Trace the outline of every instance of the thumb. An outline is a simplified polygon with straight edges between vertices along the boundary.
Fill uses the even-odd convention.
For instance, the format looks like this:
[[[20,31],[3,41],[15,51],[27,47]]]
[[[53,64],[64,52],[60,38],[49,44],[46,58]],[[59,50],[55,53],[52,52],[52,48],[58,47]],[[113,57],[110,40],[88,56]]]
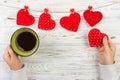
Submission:
[[[105,49],[105,50],[109,50],[109,46],[106,35],[103,39],[103,45]]]

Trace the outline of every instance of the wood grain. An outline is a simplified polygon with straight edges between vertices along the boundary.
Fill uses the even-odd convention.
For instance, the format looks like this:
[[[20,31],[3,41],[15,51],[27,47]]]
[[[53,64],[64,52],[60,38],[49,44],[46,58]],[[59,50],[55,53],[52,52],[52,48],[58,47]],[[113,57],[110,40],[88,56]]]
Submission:
[[[10,42],[10,40],[11,36],[16,29],[23,27],[21,26],[16,25],[16,14],[19,9],[23,8],[24,5],[29,5],[30,9],[30,13],[35,16],[36,21],[30,28],[34,29],[38,34],[40,39],[40,45],[38,51],[33,55],[29,57],[22,58],[23,62],[27,64],[28,70],[27,68],[29,80],[98,80],[99,77],[98,72],[99,72],[98,67],[98,63],[97,50],[94,48],[90,48],[88,44],[87,35],[89,30],[91,29],[85,21],[82,15],[85,9],[86,10],[88,6],[89,5],[93,5],[94,9],[94,10],[98,10],[102,12],[104,16],[103,20],[98,24],[97,23],[96,28],[98,28],[103,32],[107,33],[112,39],[113,43],[115,44],[117,48],[116,55],[116,63],[118,70],[119,74],[120,72],[120,58],[119,60],[120,54],[120,0],[0,0],[0,49],[1,47],[0,54],[0,65],[1,69],[6,65],[2,66],[1,64],[4,63],[2,56],[4,52],[6,47]],[[82,19],[81,23],[77,32],[71,32],[66,30],[61,27],[59,23],[59,19],[63,16],[71,14],[69,12],[70,8],[75,8],[77,12],[81,15]],[[44,31],[37,28],[37,25],[38,19],[40,15],[45,7],[49,8],[51,16],[55,20],[57,24],[55,29],[51,31]],[[1,72],[2,74],[2,69]]]

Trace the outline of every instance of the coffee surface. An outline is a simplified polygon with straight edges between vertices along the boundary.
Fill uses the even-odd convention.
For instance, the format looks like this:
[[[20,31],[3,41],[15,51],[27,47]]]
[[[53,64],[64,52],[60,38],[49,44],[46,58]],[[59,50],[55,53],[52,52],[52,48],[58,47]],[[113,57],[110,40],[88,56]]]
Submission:
[[[20,48],[21,50],[21,48],[25,51],[29,51],[33,49],[34,48],[36,43],[36,39],[34,35],[32,33],[28,32],[24,32],[20,34],[19,34],[17,38],[17,43]]]

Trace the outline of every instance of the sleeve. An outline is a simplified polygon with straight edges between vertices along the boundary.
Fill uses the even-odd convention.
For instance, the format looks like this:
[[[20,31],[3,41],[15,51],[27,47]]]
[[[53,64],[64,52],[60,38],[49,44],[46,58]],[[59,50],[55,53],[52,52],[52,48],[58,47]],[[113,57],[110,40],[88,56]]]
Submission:
[[[29,80],[27,78],[27,74],[26,67],[25,65],[22,69],[16,71],[12,71],[11,69],[12,77],[11,75],[11,80]]]
[[[99,64],[100,72],[100,80],[120,80],[120,79],[117,72],[115,65],[116,64],[107,65],[103,65]]]

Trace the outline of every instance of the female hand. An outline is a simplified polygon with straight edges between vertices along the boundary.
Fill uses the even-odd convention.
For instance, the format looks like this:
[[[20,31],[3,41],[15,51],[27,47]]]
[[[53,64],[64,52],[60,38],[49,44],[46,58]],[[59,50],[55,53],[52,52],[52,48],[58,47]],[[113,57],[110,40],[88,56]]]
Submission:
[[[13,71],[21,69],[23,66],[22,62],[21,61],[18,56],[14,53],[10,46],[11,45],[9,45],[6,50],[3,56],[4,58],[4,59],[9,66],[11,70],[15,70]]]
[[[114,62],[114,58],[116,50],[116,48],[113,43],[112,43],[110,39],[107,39],[107,37],[104,37],[103,40],[103,46],[102,44],[99,48],[98,46],[98,50],[99,56],[98,54],[99,58],[100,64],[105,65],[113,64]]]

